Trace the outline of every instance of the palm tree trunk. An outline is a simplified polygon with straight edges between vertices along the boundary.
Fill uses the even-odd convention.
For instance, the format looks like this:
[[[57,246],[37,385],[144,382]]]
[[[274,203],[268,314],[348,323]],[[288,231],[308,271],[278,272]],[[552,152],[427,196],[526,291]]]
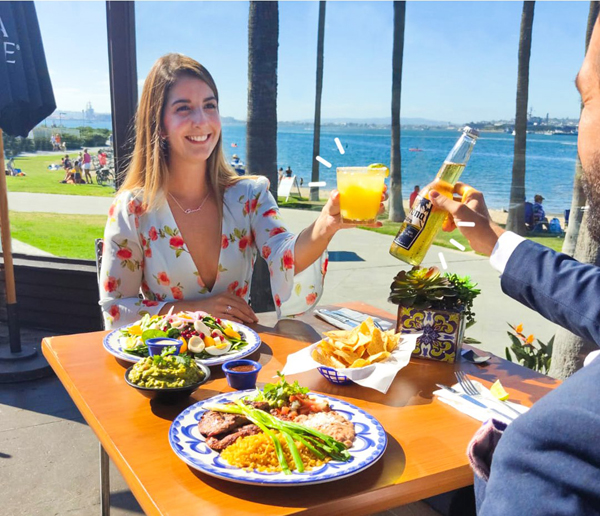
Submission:
[[[251,1],[249,7],[248,34],[248,101],[246,147],[246,166],[249,174],[264,175],[269,179],[271,192],[277,200],[277,74],[278,52],[278,3],[274,1]],[[255,312],[275,310],[270,285],[270,276],[267,265],[262,258],[258,257],[254,269],[251,290],[251,303]]]
[[[567,254],[573,254],[574,258],[583,263],[592,263],[600,267],[600,250],[597,242],[591,238],[587,224],[587,218],[590,212],[585,212],[581,209],[587,202],[581,186],[581,176],[583,172],[579,158],[577,158],[572,206],[568,230],[563,250],[568,246],[567,251],[573,246],[575,251]],[[585,356],[597,348],[597,344],[586,341],[563,328],[559,328],[555,336],[553,350],[551,366],[549,373],[553,377],[563,379],[567,378],[582,367]],[[594,26],[600,10],[600,2],[595,1],[590,3],[587,28],[585,49],[586,53]],[[576,245],[572,244],[575,239]]]
[[[316,159],[320,152],[320,135],[321,113],[321,105],[323,76],[324,42],[326,3],[325,1],[319,1],[318,35],[317,56],[316,85],[315,104],[314,129],[312,169],[311,182],[319,182],[319,168],[320,164]],[[310,201],[319,201],[319,187],[310,187]]]
[[[586,201],[581,182],[582,169],[579,157],[577,155],[574,180],[572,203],[570,211],[569,221],[565,238],[563,245],[562,252],[571,256],[574,254],[583,216],[583,211]],[[600,2],[593,0],[590,4],[586,34],[585,49],[586,54],[591,36],[600,8]],[[581,109],[584,109],[582,104]]]
[[[518,61],[518,72],[516,105],[515,128],[514,157],[513,164],[509,211],[506,229],[521,235],[525,234],[526,230],[524,216],[525,187],[526,153],[527,111],[528,103],[529,66],[531,49],[532,30],[535,1],[524,1],[521,22]]]
[[[400,118],[403,57],[406,1],[394,1],[394,22],[392,68],[392,94],[391,117],[391,177],[389,207],[389,220],[397,222],[403,221],[405,217],[402,194],[401,149],[400,150],[401,133]]]

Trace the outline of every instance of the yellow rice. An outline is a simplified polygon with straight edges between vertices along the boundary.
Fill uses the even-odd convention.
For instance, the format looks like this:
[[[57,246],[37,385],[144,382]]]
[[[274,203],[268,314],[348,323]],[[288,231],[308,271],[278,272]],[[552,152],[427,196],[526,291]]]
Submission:
[[[244,437],[237,440],[221,453],[221,457],[230,464],[237,467],[250,470],[257,470],[263,472],[278,472],[282,470],[278,460],[273,442],[269,436],[262,432],[258,434]],[[306,471],[320,466],[331,459],[328,457],[322,460],[315,456],[313,452],[304,446],[302,443],[296,442],[296,443]],[[281,444],[290,470],[297,469],[284,437],[280,433],[276,433]]]

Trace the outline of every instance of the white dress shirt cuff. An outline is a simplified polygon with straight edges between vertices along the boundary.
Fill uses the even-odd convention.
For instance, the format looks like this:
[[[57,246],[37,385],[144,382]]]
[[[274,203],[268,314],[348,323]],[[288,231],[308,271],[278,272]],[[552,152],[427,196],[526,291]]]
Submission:
[[[502,275],[509,260],[512,254],[518,245],[525,240],[525,238],[514,233],[507,231],[500,236],[494,248],[490,257],[490,263],[494,269],[495,269]]]

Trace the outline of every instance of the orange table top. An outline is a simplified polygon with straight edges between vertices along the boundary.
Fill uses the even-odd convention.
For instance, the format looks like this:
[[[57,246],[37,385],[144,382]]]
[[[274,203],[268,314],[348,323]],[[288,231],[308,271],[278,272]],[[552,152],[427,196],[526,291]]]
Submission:
[[[353,384],[340,386],[330,383],[315,370],[291,377],[312,390],[345,400],[365,410],[380,421],[388,435],[388,446],[382,458],[371,467],[349,478],[314,486],[292,487],[265,487],[242,485],[208,476],[189,467],[175,455],[168,442],[168,433],[171,423],[187,406],[220,393],[231,391],[219,367],[212,368],[212,378],[187,400],[175,405],[161,405],[149,400],[124,383],[124,371],[130,364],[118,360],[103,349],[102,342],[105,332],[46,338],[43,342],[43,353],[103,446],[124,477],[146,514],[186,515],[200,513],[204,515],[241,513],[266,515],[302,512],[321,513],[369,514],[469,485],[474,480],[465,453],[467,445],[480,423],[437,400],[432,394],[436,383],[454,384],[454,371],[461,369],[487,386],[499,377],[512,399],[529,406],[560,382],[496,357],[486,367],[465,363],[449,364],[415,358],[398,374],[386,395]],[[321,332],[332,327],[312,316],[277,322],[274,314],[259,314],[260,323],[254,326],[264,343],[252,357],[263,365],[258,381],[259,385],[272,381],[277,371],[282,369],[288,355],[319,339]],[[344,306],[392,320],[393,315],[361,303],[348,303]]]

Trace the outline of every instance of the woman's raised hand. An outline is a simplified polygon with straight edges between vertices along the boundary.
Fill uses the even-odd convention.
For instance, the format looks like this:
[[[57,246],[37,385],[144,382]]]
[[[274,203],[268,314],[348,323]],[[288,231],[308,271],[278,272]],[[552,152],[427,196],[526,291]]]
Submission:
[[[338,230],[352,228],[360,226],[369,227],[380,227],[384,224],[379,221],[369,224],[364,223],[358,224],[350,224],[346,223],[342,224],[342,219],[340,207],[340,196],[339,191],[336,189],[331,192],[328,200],[321,212],[319,219],[319,221],[322,225],[323,229],[329,236],[333,236]],[[384,202],[388,199],[387,186],[384,185],[384,190],[382,194],[378,215],[381,215],[385,210]]]

